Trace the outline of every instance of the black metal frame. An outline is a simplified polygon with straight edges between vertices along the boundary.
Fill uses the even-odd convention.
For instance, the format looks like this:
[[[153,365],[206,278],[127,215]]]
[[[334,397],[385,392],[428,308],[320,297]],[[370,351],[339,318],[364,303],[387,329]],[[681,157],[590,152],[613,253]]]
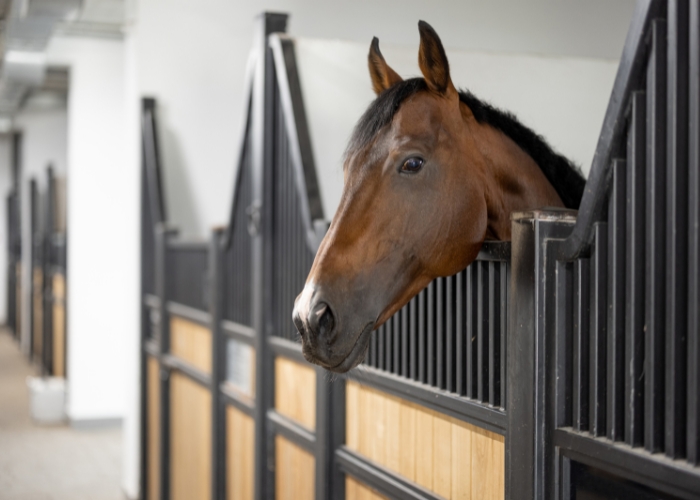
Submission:
[[[13,131],[11,139],[12,188],[7,197],[7,225],[8,229],[7,248],[8,255],[7,264],[7,324],[18,341],[20,338],[20,319],[17,315],[17,284],[17,268],[21,261],[22,256],[21,225],[21,208],[20,191],[22,156],[22,133]]]
[[[690,498],[700,495],[700,327],[700,7],[689,0],[642,0],[635,10],[580,212],[539,210],[514,215],[512,243],[488,243],[473,266],[453,277],[437,279],[375,333],[366,364],[333,382],[317,367],[316,430],[307,429],[274,410],[274,360],[277,355],[304,362],[291,322],[285,320],[326,229],[292,42],[284,33],[287,15],[263,14],[259,21],[244,97],[247,111],[230,220],[226,229],[214,231],[209,243],[180,243],[166,223],[153,100],[144,100],[143,114],[142,267],[142,491],[146,492],[146,355],[157,357],[161,368],[161,498],[169,499],[169,373],[176,369],[212,392],[212,497],[221,499],[226,492],[225,409],[229,404],[255,419],[255,498],[274,497],[274,436],[279,434],[315,456],[315,498],[343,498],[347,473],[389,497],[433,498],[437,496],[345,447],[345,381],[357,381],[506,436],[506,498],[571,498],[603,469],[607,474],[604,481],[624,497],[659,494]],[[203,373],[169,353],[169,315],[181,316],[209,327],[213,335],[212,374]],[[226,380],[227,344],[232,339],[255,348],[256,391],[251,400],[230,389]]]

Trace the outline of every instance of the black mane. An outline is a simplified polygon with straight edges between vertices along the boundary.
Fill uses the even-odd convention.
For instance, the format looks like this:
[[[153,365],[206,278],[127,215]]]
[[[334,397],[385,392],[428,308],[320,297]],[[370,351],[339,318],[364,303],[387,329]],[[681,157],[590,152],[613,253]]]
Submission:
[[[543,138],[519,122],[513,114],[498,109],[480,100],[468,91],[459,91],[460,101],[467,105],[478,122],[487,124],[499,130],[509,137],[536,162],[548,180],[553,186],[567,208],[578,208],[583,194],[586,181],[576,166],[565,157],[555,152]],[[428,88],[424,78],[413,78],[397,83],[380,94],[370,105],[360,119],[353,132],[347,151],[348,153],[365,147],[383,127],[389,124],[402,103],[410,96]]]

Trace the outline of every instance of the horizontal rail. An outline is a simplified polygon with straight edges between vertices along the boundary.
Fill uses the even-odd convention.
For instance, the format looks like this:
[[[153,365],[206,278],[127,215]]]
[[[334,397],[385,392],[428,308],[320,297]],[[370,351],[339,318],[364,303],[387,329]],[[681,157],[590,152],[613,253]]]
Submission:
[[[281,436],[310,452],[314,454],[316,445],[316,437],[314,432],[297,423],[274,410],[274,408],[267,411],[267,417],[273,432]]]
[[[301,344],[293,342],[283,338],[273,336],[268,339],[268,342],[272,352],[277,355],[284,356],[301,363],[307,363],[307,362],[302,353],[301,348]]]
[[[222,398],[223,403],[234,407],[250,417],[254,417],[254,412],[255,408],[253,400],[242,395],[236,390],[231,388],[228,382],[221,383],[219,388]]]
[[[230,320],[222,320],[220,324],[222,332],[229,337],[247,344],[253,345],[255,340],[255,330],[252,328]]]
[[[208,389],[211,387],[211,382],[212,380],[211,375],[203,371],[178,357],[171,354],[164,354],[161,358],[161,365],[170,370],[175,370]]]
[[[209,312],[174,302],[168,302],[166,306],[167,312],[171,315],[177,316],[199,324],[203,326],[210,327],[211,323],[211,316]]]

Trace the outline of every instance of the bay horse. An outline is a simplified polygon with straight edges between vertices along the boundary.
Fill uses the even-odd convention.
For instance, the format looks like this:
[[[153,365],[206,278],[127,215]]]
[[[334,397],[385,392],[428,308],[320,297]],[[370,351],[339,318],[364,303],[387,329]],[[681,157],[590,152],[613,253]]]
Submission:
[[[454,275],[474,261],[485,239],[510,240],[511,231],[510,213],[544,206],[578,208],[586,182],[576,167],[511,115],[479,100],[468,91],[458,91],[452,82],[446,53],[435,30],[420,20],[419,65],[423,78],[402,79],[386,62],[379,49],[378,38],[372,39],[368,59],[371,81],[377,96],[356,125],[344,157],[344,185],[339,206],[314,260],[304,288],[296,300],[292,319],[301,336],[304,358],[331,371],[342,374],[363,361],[373,332],[435,278]]]

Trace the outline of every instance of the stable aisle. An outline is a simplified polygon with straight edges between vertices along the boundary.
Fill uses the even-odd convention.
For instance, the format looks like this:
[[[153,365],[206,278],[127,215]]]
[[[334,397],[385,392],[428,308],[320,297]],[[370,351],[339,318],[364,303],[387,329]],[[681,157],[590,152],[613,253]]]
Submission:
[[[120,428],[77,430],[67,425],[47,426],[34,425],[29,416],[29,400],[26,377],[37,372],[20,352],[17,344],[6,329],[2,328],[0,332],[0,500],[125,500],[120,485],[122,466],[122,434]]]

